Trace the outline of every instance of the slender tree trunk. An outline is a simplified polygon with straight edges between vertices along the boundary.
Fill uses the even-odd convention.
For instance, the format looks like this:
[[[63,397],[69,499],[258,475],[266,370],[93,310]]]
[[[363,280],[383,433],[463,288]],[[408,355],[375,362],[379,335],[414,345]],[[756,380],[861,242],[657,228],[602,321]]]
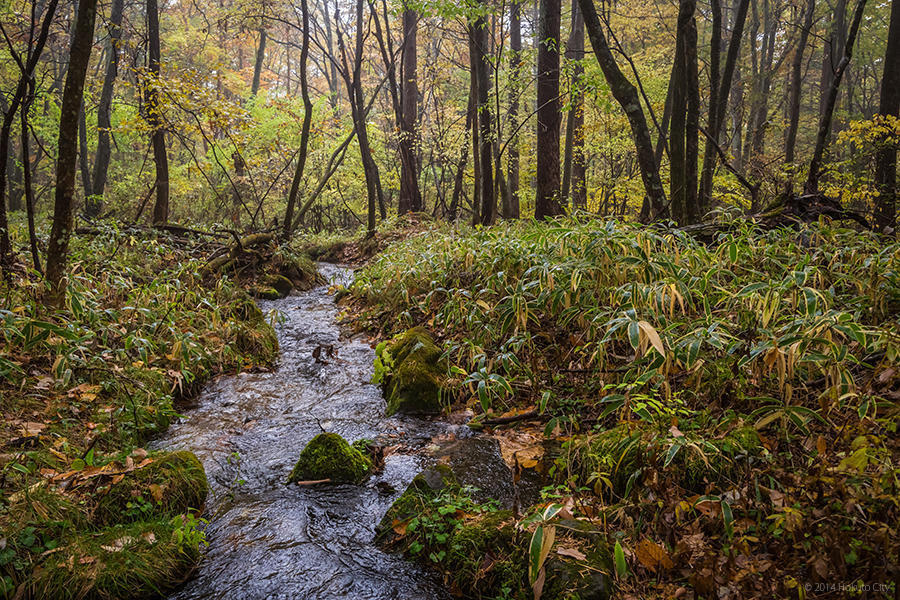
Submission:
[[[892,4],[889,29],[880,94],[880,102],[879,115],[900,117],[900,1],[895,0]],[[895,227],[897,186],[897,148],[892,146],[886,146],[878,151],[876,159],[876,167],[875,182],[879,192],[876,210],[876,225],[882,231]]]
[[[490,98],[491,79],[489,75],[488,52],[488,38],[487,21],[480,17],[471,24],[472,47],[474,51],[473,66],[476,80],[478,140],[478,162],[480,169],[480,199],[475,201],[479,204],[480,222],[485,225],[490,225],[495,221],[497,214],[497,204],[494,192]]]
[[[470,80],[470,89],[467,107],[464,138],[460,153],[460,157],[457,163],[453,191],[448,218],[451,222],[456,220],[463,190],[464,176],[466,164],[468,160],[469,144],[468,134],[473,128],[473,123],[475,119],[475,96],[473,84],[474,82]]]
[[[703,211],[708,209],[712,200],[712,183],[716,153],[712,143],[714,141],[718,142],[720,127],[718,120],[718,107],[720,102],[727,102],[727,96],[723,97],[719,96],[720,80],[720,67],[722,36],[722,19],[721,0],[710,0],[712,23],[712,32],[710,41],[709,86],[709,106],[707,122],[707,132],[713,138],[705,140],[704,157],[699,193],[700,204]]]
[[[481,171],[482,171],[480,149],[479,122],[479,102],[477,70],[478,60],[477,61],[478,52],[475,46],[475,35],[470,24],[468,29],[470,64],[470,96],[473,100],[473,114],[471,126],[473,165],[472,226],[481,223],[481,188],[482,184]]]
[[[372,237],[375,233],[377,210],[381,210],[382,218],[384,218],[385,208],[378,167],[373,158],[368,136],[365,104],[362,92],[361,69],[363,58],[364,18],[364,0],[356,0],[356,43],[352,71],[346,60],[346,50],[340,28],[337,28],[338,44],[343,57],[343,76],[347,87],[361,160],[366,181],[368,203],[367,216],[367,236]]]
[[[32,79],[34,70],[44,48],[59,0],[49,0],[45,12],[38,37],[29,46],[25,63],[19,63],[21,73],[19,81],[7,108],[0,126],[0,268],[7,268],[12,262],[12,248],[10,242],[8,220],[6,208],[6,190],[7,186],[5,166],[9,157],[11,131],[17,110],[25,98],[28,87]],[[72,122],[77,128],[77,113],[72,116]],[[77,130],[73,135],[73,143],[77,134]],[[73,164],[73,187],[74,185],[74,162]]]
[[[89,152],[87,138],[86,113],[86,107],[84,101],[82,101],[79,113],[78,125],[79,147],[79,166],[86,208],[90,204],[93,191],[91,180],[91,172],[89,160]]]
[[[831,128],[831,124],[840,84],[844,73],[851,60],[855,41],[861,22],[867,0],[858,0],[856,6],[852,23],[848,33],[844,49],[844,53],[836,70],[834,79],[829,90],[828,97],[824,112],[821,117],[819,124],[814,152],[810,162],[808,176],[804,188],[807,194],[818,193],[818,185],[821,167]]]
[[[124,0],[113,0],[111,10],[108,30],[109,34],[109,39],[107,51],[107,61],[104,79],[97,111],[98,140],[93,173],[93,188],[94,198],[86,207],[90,215],[99,215],[102,210],[102,198],[105,192],[107,176],[111,153],[111,119],[114,84],[117,77],[120,51],[121,29],[123,14]]]
[[[542,219],[565,213],[560,201],[560,162],[559,145],[561,113],[559,107],[559,54],[561,9],[560,0],[540,0],[540,18],[539,22],[537,68],[537,158],[535,218]]]
[[[679,10],[675,52],[676,67],[673,71],[673,113],[670,125],[670,193],[672,218],[681,225],[696,222],[698,216],[697,195],[697,181],[699,102],[697,54],[697,34],[694,16],[696,0],[681,0]]]
[[[398,204],[398,213],[403,214],[410,211],[422,211],[422,199],[418,184],[419,167],[416,154],[416,133],[418,96],[417,75],[417,27],[418,15],[414,9],[408,7],[403,10],[403,44],[401,70],[401,104],[399,149],[401,160],[400,193]]]
[[[146,109],[149,123],[152,129],[152,142],[154,158],[156,169],[156,201],[153,212],[153,225],[162,225],[168,223],[169,209],[169,178],[168,161],[165,140],[165,130],[161,113],[158,90],[160,79],[160,63],[161,57],[159,19],[157,0],[147,0],[149,72],[150,81],[146,91]]]
[[[577,0],[572,1],[572,19],[571,30],[566,50],[567,59],[573,63],[570,85],[570,100],[571,106],[567,116],[566,139],[561,197],[564,201],[568,199],[571,190],[573,208],[584,208],[586,204],[584,177],[583,132],[584,116],[583,93],[581,79],[583,75],[583,67],[581,62],[584,52],[584,30],[583,19]]]
[[[20,170],[14,157],[14,150],[10,147],[9,156],[6,166],[9,199],[8,204],[10,213],[22,209],[23,189],[23,170]]]
[[[300,88],[304,106],[304,117],[301,131],[300,148],[298,154],[297,163],[288,198],[282,233],[282,239],[286,241],[290,238],[294,225],[294,212],[298,197],[307,158],[307,150],[311,127],[311,122],[313,107],[309,93],[307,74],[308,55],[310,39],[309,28],[309,13],[307,0],[301,0],[301,9],[303,24],[301,51],[299,61]]]
[[[808,0],[799,39],[792,58],[791,69],[791,75],[788,104],[788,127],[785,138],[784,163],[788,172],[784,191],[785,197],[790,197],[793,193],[793,173],[795,166],[795,148],[799,124],[802,81],[802,69],[803,57],[813,22],[815,7],[815,0]]]
[[[267,40],[267,32],[264,26],[259,29],[259,40],[256,52],[254,66],[254,70],[251,88],[251,96],[256,96],[259,90],[262,70],[265,60],[265,56]]]
[[[520,178],[519,174],[518,121],[519,101],[521,90],[521,71],[523,66],[521,33],[520,2],[513,0],[510,6],[510,62],[509,107],[508,118],[512,137],[507,143],[508,161],[507,165],[508,195],[509,201],[508,206],[504,205],[503,218],[519,219],[519,198]]]
[[[69,56],[70,57],[60,109],[54,212],[48,247],[46,274],[51,287],[49,299],[51,305],[58,306],[63,303],[65,291],[65,273],[69,242],[73,227],[74,199],[77,155],[78,117],[83,98],[84,83],[93,43],[93,37],[97,0],[79,0],[75,26]]]
[[[844,45],[847,34],[846,23],[847,0],[836,0],[830,23],[830,30],[828,36],[823,41],[822,65],[821,72],[819,106],[819,116],[825,115],[828,93],[834,80],[836,70],[844,52]],[[840,90],[835,105],[839,104]]]
[[[34,198],[29,143],[28,114],[33,96],[34,85],[33,80],[30,85],[31,93],[28,101],[24,102],[21,111],[21,144],[23,173],[24,197],[27,214],[30,247],[34,269],[43,274],[36,237],[34,207]]]
[[[622,107],[628,118],[635,144],[637,159],[646,193],[650,199],[652,213],[648,218],[653,219],[666,215],[665,193],[660,179],[651,136],[636,88],[623,74],[616,63],[608,44],[592,0],[579,0],[590,41],[601,68],[615,98]]]

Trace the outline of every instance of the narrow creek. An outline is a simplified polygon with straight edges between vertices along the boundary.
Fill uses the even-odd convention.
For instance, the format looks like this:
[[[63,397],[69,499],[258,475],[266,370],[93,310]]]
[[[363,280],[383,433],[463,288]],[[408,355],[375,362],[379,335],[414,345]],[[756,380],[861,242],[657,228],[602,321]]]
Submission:
[[[259,303],[265,313],[275,308],[284,318],[276,327],[281,350],[279,366],[275,371],[222,377],[209,384],[183,418],[154,447],[194,451],[205,466],[210,483],[206,555],[191,580],[171,598],[179,600],[217,598],[365,599],[434,599],[448,597],[437,579],[429,572],[399,556],[383,552],[374,544],[374,527],[422,467],[424,459],[413,453],[394,453],[387,458],[384,471],[360,486],[344,485],[295,486],[284,483],[303,446],[322,430],[338,433],[349,440],[389,436],[412,448],[425,446],[434,436],[456,433],[461,427],[407,417],[383,417],[385,404],[379,389],[370,383],[374,353],[364,337],[343,338],[335,321],[338,311],[326,285],[279,300]],[[319,271],[332,283],[349,283],[353,271],[339,266],[322,264]],[[315,348],[322,346],[321,361],[313,357]]]

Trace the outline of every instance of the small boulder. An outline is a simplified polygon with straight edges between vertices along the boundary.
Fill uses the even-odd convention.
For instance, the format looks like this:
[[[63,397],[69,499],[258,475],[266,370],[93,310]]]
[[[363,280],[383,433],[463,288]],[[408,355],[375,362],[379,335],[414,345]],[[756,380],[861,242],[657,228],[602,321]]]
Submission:
[[[265,300],[277,300],[283,297],[275,288],[269,287],[256,287],[251,290],[252,294],[255,298]]]
[[[288,482],[292,483],[300,481],[323,480],[327,479],[333,482],[360,483],[368,477],[372,468],[371,460],[336,433],[321,433],[311,440],[303,450],[295,466],[289,476]]]
[[[290,279],[282,275],[271,275],[266,280],[266,285],[271,288],[275,289],[281,298],[288,296],[294,287],[294,285]]]
[[[438,414],[441,410],[442,383],[446,372],[446,365],[440,350],[426,331],[420,327],[415,327],[403,333],[386,346],[379,358],[383,363],[388,362],[390,369],[383,381],[387,402],[387,416],[400,412],[406,414]]]

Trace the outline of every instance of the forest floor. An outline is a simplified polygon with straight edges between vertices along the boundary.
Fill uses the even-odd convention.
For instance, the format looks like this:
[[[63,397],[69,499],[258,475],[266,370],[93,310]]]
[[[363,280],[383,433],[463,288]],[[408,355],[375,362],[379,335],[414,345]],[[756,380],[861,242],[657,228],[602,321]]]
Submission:
[[[361,266],[350,290],[339,290],[347,321],[387,339],[417,325],[434,335],[448,363],[444,387],[448,408],[471,413],[471,425],[497,437],[517,481],[537,474],[545,483],[540,503],[504,511],[457,485],[416,504],[418,516],[391,524],[395,546],[443,573],[452,592],[470,597],[535,598],[565,597],[586,574],[607,573],[592,590],[605,593],[610,577],[622,598],[758,598],[895,597],[900,549],[900,449],[896,433],[900,410],[900,246],[863,233],[818,224],[802,230],[764,231],[737,224],[708,245],[675,231],[593,220],[564,219],[550,224],[513,223],[482,230],[436,224],[423,217],[389,222],[371,241],[319,235],[279,248],[266,239],[242,251],[167,235],[105,228],[75,238],[67,305],[56,312],[42,306],[40,278],[25,275],[0,289],[6,301],[0,312],[0,597],[70,597],[166,590],[188,575],[203,541],[199,517],[207,483],[190,455],[146,453],[141,444],[177,416],[178,403],[214,374],[267,367],[278,353],[274,333],[244,289],[261,295],[316,283],[308,257]],[[546,575],[559,557],[578,564],[577,572]],[[208,268],[217,258],[230,278]]]
[[[229,278],[208,269],[218,255],[230,257],[233,247],[150,230],[122,230],[110,224],[74,237],[67,305],[56,310],[43,306],[41,278],[23,269],[13,282],[0,284],[4,302],[0,312],[0,438],[0,598],[134,597],[157,594],[178,584],[195,564],[203,538],[199,521],[207,486],[202,467],[190,453],[148,453],[141,445],[177,417],[179,403],[195,394],[206,380],[220,373],[267,368],[277,358],[278,346],[274,331],[246,291],[263,293],[275,287],[307,287],[319,281],[313,264],[302,252],[261,242],[236,255],[224,269]]]
[[[517,479],[530,469],[545,477],[544,501],[513,516],[474,502],[463,489],[420,500],[415,518],[394,521],[395,544],[442,572],[452,589],[469,596],[530,598],[538,595],[553,556],[575,557],[584,571],[607,570],[622,598],[895,598],[900,559],[900,443],[896,434],[900,411],[900,270],[900,245],[821,222],[804,229],[763,230],[737,223],[706,245],[676,231],[572,218],[549,224],[517,223],[476,230],[421,223],[405,232],[360,270],[345,302],[349,320],[388,339],[412,326],[423,326],[436,338],[448,361],[449,405],[473,411],[472,424],[498,437]],[[493,513],[494,541],[478,545],[465,533],[474,518]],[[568,597],[558,585],[549,597]]]

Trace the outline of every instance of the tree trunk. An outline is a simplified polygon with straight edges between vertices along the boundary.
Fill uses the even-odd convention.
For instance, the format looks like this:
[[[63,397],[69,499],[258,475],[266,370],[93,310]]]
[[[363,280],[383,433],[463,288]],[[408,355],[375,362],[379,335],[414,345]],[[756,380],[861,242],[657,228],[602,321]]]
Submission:
[[[676,66],[673,70],[672,84],[674,88],[669,140],[670,150],[670,194],[672,218],[681,225],[691,224],[697,221],[699,210],[697,203],[697,179],[699,108],[699,92],[697,54],[697,33],[694,15],[697,0],[681,0],[679,10],[676,38],[675,57]]]
[[[564,157],[563,179],[561,197],[564,201],[568,199],[571,190],[573,208],[585,209],[586,203],[583,127],[584,123],[584,97],[582,86],[583,67],[581,63],[584,53],[584,30],[583,19],[577,0],[572,1],[572,22],[570,36],[566,50],[567,59],[573,63],[570,85],[570,98],[571,106],[567,116],[566,139]]]
[[[489,75],[488,52],[488,37],[487,22],[482,16],[471,24],[472,46],[475,52],[473,57],[477,96],[478,149],[480,172],[480,222],[484,225],[494,224],[497,214],[497,204],[494,192],[492,145],[492,132],[490,102],[491,79]]]
[[[829,35],[823,41],[822,65],[821,72],[819,106],[819,116],[825,115],[828,93],[833,83],[837,67],[844,53],[844,45],[847,34],[846,25],[847,0],[836,0],[830,25]],[[841,97],[839,91],[838,99]],[[834,106],[838,104],[837,99]]]
[[[117,77],[123,14],[124,0],[113,0],[109,23],[109,39],[107,51],[107,64],[97,112],[98,141],[93,174],[93,187],[94,199],[87,208],[90,214],[99,214],[102,210],[102,199],[104,195],[111,152],[111,118],[114,84]]]
[[[21,144],[23,173],[24,198],[26,207],[30,247],[34,269],[39,273],[43,273],[37,243],[34,213],[34,196],[32,182],[32,174],[29,145],[28,113],[31,105],[30,100],[23,103],[21,114]],[[34,89],[33,79],[30,85],[32,96]]]
[[[648,218],[653,219],[664,216],[666,212],[666,204],[665,193],[660,179],[652,141],[645,117],[636,88],[623,74],[616,63],[608,44],[592,0],[579,0],[590,41],[601,68],[615,98],[627,115],[634,140],[638,162],[646,194],[650,199],[652,213]]]
[[[400,120],[400,135],[399,146],[401,162],[400,189],[398,204],[398,214],[422,211],[422,199],[418,184],[419,169],[416,153],[416,131],[418,98],[417,75],[417,24],[418,16],[415,10],[407,7],[403,12],[403,41],[401,72],[401,84],[402,112]]]
[[[256,96],[259,90],[262,70],[265,59],[266,46],[267,40],[267,34],[266,30],[263,26],[259,31],[259,41],[255,57],[254,70],[251,88],[251,96]]]
[[[519,219],[519,198],[520,178],[519,174],[518,123],[519,99],[521,86],[522,52],[521,29],[521,20],[520,15],[521,5],[518,1],[513,0],[510,9],[510,59],[509,108],[508,117],[511,134],[511,138],[507,143],[508,160],[507,167],[508,193],[508,205],[504,203],[503,218]]]
[[[470,131],[473,127],[473,123],[475,116],[475,100],[474,87],[470,81],[470,90],[467,105],[467,109],[463,142],[460,152],[460,157],[457,163],[454,181],[454,185],[448,217],[449,221],[455,221],[457,217],[460,201],[463,190],[463,183],[466,164],[468,160],[469,142],[468,136]]]
[[[565,213],[560,201],[560,162],[559,145],[561,113],[559,107],[559,55],[561,8],[560,0],[540,0],[539,40],[537,60],[537,158],[535,218],[542,219]]]
[[[12,248],[10,242],[8,220],[6,208],[6,190],[7,186],[5,166],[9,157],[11,131],[15,116],[20,105],[25,99],[29,84],[32,80],[34,70],[44,48],[59,0],[49,0],[37,39],[28,47],[26,60],[19,64],[21,72],[15,91],[4,115],[2,125],[0,125],[0,267],[4,268],[9,266],[12,261]],[[72,116],[72,122],[77,128],[77,113]],[[73,144],[78,131],[73,133]],[[73,187],[74,185],[74,162],[73,164]]]
[[[69,56],[70,57],[60,109],[54,212],[48,247],[46,274],[51,287],[49,300],[52,306],[61,306],[65,293],[65,273],[68,247],[73,227],[73,217],[77,154],[78,116],[82,104],[84,83],[93,43],[93,37],[97,0],[79,0],[75,26]]]
[[[886,116],[900,117],[900,1],[895,0],[892,4],[889,29],[880,94],[880,103],[879,114]],[[875,182],[879,192],[876,210],[876,225],[881,231],[895,227],[897,186],[897,150],[895,146],[886,146],[878,151],[876,158],[876,167]]]
[[[803,57],[813,22],[815,7],[815,0],[809,0],[804,17],[797,46],[794,50],[791,66],[791,75],[788,106],[788,127],[785,138],[784,163],[788,173],[785,185],[785,198],[793,195],[793,174],[794,168],[796,139],[799,125],[801,92],[802,84],[802,67]]]
[[[93,190],[91,182],[91,172],[89,160],[89,154],[87,138],[86,113],[86,107],[84,101],[82,101],[79,113],[78,125],[79,147],[79,166],[83,189],[86,209],[91,204],[92,200]]]
[[[294,226],[293,222],[295,206],[298,201],[299,190],[304,172],[311,127],[311,122],[313,107],[309,94],[307,74],[307,67],[310,38],[309,31],[309,13],[307,0],[300,0],[303,25],[301,52],[299,60],[301,94],[304,106],[304,116],[302,126],[300,144],[296,167],[289,194],[282,232],[282,240],[287,241],[290,237]]]
[[[818,185],[821,167],[831,128],[831,124],[840,84],[844,73],[851,60],[855,41],[861,22],[865,6],[867,0],[858,0],[856,6],[852,23],[846,40],[843,56],[835,72],[835,76],[830,88],[824,112],[821,116],[819,124],[814,152],[810,162],[808,176],[803,190],[808,194],[818,194]]]
[[[147,0],[148,38],[149,71],[150,81],[146,89],[146,107],[148,122],[152,129],[152,142],[156,174],[155,182],[157,195],[153,213],[153,225],[163,225],[168,222],[169,210],[169,177],[168,162],[165,141],[165,130],[163,124],[159,99],[158,88],[160,81],[160,63],[161,57],[159,19],[157,0]]]

